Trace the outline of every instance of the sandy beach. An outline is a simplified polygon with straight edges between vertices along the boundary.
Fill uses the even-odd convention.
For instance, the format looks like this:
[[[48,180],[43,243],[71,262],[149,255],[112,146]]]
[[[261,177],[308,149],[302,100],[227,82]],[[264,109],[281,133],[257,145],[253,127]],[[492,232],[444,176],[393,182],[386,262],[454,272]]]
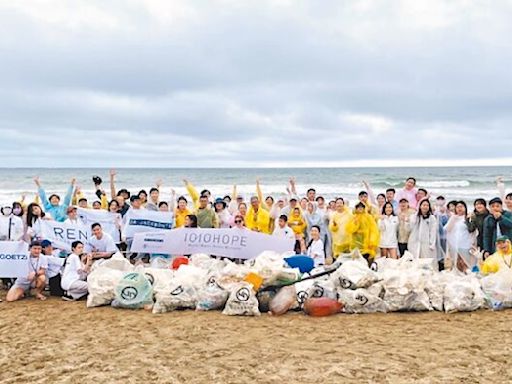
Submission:
[[[512,311],[445,314],[436,312],[359,315],[338,315],[326,318],[312,318],[296,312],[276,318],[265,314],[258,318],[227,317],[218,312],[200,312],[188,311],[154,315],[145,311],[129,311],[106,307],[87,309],[84,302],[66,302],[52,298],[44,302],[29,298],[15,303],[0,303],[1,324],[0,383],[136,383],[140,382],[163,383],[387,383],[479,383],[484,382],[503,383],[512,381],[512,366],[508,363],[512,352]]]

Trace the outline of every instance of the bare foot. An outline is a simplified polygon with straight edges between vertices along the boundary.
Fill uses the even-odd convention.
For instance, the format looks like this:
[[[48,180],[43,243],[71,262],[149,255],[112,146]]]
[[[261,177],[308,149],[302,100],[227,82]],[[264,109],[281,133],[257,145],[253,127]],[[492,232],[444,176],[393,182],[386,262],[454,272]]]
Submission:
[[[38,293],[34,296],[38,299],[42,301],[46,300],[47,299],[46,296],[42,295],[44,294]]]

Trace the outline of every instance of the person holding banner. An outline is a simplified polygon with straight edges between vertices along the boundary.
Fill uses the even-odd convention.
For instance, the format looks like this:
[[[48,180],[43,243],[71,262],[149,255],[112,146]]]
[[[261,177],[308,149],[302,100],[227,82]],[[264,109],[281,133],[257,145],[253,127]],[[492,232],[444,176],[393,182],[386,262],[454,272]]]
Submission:
[[[6,297],[6,301],[10,302],[20,300],[33,289],[35,297],[40,300],[46,300],[46,296],[42,294],[46,284],[46,271],[48,268],[48,261],[46,256],[42,255],[42,247],[40,241],[34,241],[30,243],[29,253],[30,251],[29,262],[29,273],[27,277],[19,277],[14,284],[9,290]]]
[[[66,211],[71,202],[73,191],[75,184],[76,180],[77,179],[73,178],[67,191],[63,204],[60,204],[60,198],[57,194],[52,194],[48,199],[45,191],[42,187],[38,176],[33,179],[38,188],[38,193],[42,202],[44,208],[46,212],[50,213],[53,218],[57,221],[62,222],[66,219],[67,216]]]
[[[90,254],[86,255],[83,253],[84,249],[84,244],[79,241],[72,242],[72,252],[67,258],[62,276],[61,285],[62,289],[66,292],[62,297],[63,300],[70,301],[74,301],[79,300],[88,294],[88,285],[86,281],[88,273],[89,273],[93,262],[93,256]]]
[[[245,216],[246,220],[246,225],[248,229],[258,232],[261,232],[267,234],[271,234],[271,230],[270,216],[269,212],[261,208],[259,198],[256,196],[252,196],[250,200],[251,206],[248,210]]]

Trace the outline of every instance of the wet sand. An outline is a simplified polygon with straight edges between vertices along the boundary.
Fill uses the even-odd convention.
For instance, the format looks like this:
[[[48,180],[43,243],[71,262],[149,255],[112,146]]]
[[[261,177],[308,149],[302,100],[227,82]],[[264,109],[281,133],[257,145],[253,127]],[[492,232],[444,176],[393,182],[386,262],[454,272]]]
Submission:
[[[512,381],[512,310],[499,312],[483,311],[471,313],[445,314],[436,312],[357,315],[342,314],[325,318],[312,318],[296,312],[276,318],[265,314],[258,318],[229,317],[217,312],[200,312],[188,311],[154,315],[149,312],[114,309],[109,307],[87,309],[84,302],[65,302],[53,298],[43,302],[30,298],[14,303],[0,303],[0,383],[315,383],[507,383]]]

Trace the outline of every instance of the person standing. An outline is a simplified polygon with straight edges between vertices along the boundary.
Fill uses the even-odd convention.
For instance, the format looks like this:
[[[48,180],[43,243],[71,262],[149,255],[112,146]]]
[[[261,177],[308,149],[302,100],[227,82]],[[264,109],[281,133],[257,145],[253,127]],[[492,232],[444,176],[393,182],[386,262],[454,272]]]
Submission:
[[[508,211],[504,211],[502,200],[498,197],[497,197],[490,200],[489,204],[490,208],[490,214],[485,218],[483,228],[483,235],[484,257],[488,257],[495,252],[495,247],[497,237],[505,236],[512,239],[512,213]]]
[[[438,258],[437,251],[438,229],[438,224],[431,207],[429,200],[423,200],[420,204],[418,211],[416,215],[411,215],[409,222],[410,234],[408,244],[408,249],[416,258],[432,258],[437,263]]]
[[[415,188],[416,184],[416,180],[414,177],[410,177],[406,179],[405,183],[404,188],[397,193],[397,195],[396,199],[399,201],[404,198],[407,199],[411,208],[416,209],[418,204],[417,197],[417,189]]]
[[[371,264],[376,254],[380,239],[380,234],[375,219],[376,218],[369,213],[364,203],[360,202],[356,204],[353,215],[346,225],[346,230],[351,236],[350,250],[359,249],[362,255],[367,260],[369,267]]]
[[[380,234],[380,243],[379,245],[382,257],[389,257],[394,259],[398,259],[398,234],[399,220],[397,216],[395,215],[393,206],[391,202],[386,202],[382,208],[382,215],[378,223]]]
[[[346,230],[347,223],[351,220],[352,214],[347,206],[346,208],[343,198],[340,197],[335,200],[335,209],[329,221],[329,230],[331,234],[332,244],[332,250],[333,258],[336,259],[341,254],[350,252],[351,236]]]
[[[76,180],[75,178],[72,179],[64,199],[63,204],[60,204],[60,198],[57,194],[53,194],[47,199],[46,193],[42,186],[38,177],[34,178],[34,180],[38,188],[38,193],[44,208],[46,212],[50,214],[54,219],[59,222],[63,222],[67,217],[66,210],[70,205]]]

